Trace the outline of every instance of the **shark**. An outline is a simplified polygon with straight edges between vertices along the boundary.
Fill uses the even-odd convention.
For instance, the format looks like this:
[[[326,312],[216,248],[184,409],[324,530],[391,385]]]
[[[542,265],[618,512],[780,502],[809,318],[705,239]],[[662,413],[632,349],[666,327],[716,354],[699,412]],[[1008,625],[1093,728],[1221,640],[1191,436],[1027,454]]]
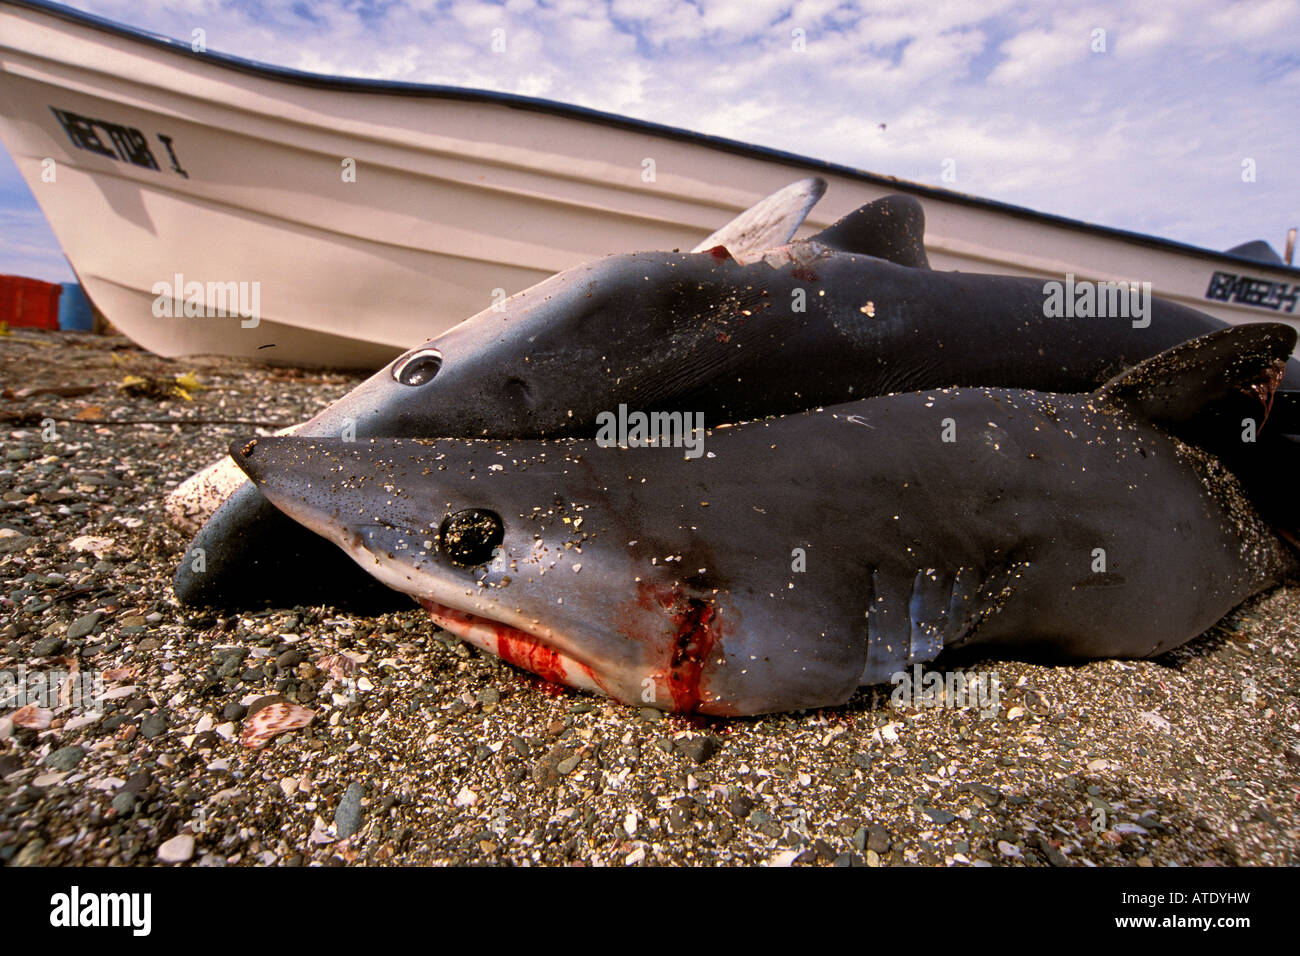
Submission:
[[[825,188],[820,179],[793,182],[687,252],[642,252],[602,257],[551,277],[406,353],[296,430],[300,436],[358,438],[508,438],[595,437],[601,416],[618,409],[702,415],[710,425],[744,421],[892,393],[955,386],[980,386],[1070,392],[1091,390],[1123,369],[1187,340],[1225,327],[1213,317],[1155,296],[1142,304],[1141,315],[1054,309],[1052,285],[1039,278],[936,271],[928,265],[923,208],[913,196],[890,195],[863,206],[808,239],[791,239]],[[196,534],[175,575],[175,593],[183,604],[389,602],[393,599],[311,535],[282,517],[228,462],[221,474],[235,477],[208,499],[230,493]],[[1300,427],[1279,426],[1259,446],[1228,443],[1213,449],[1246,478],[1260,504],[1296,508],[1284,477],[1300,459],[1300,445],[1282,438]],[[1274,421],[1291,414],[1300,368],[1293,360],[1282,370]]]
[[[1191,423],[1209,421],[1236,433],[1233,418],[1251,405],[1261,420],[1296,342],[1296,331],[1278,323],[1222,329],[1174,346],[1083,393],[980,387],[921,389],[708,429],[697,457],[670,441],[613,444],[592,439],[336,439],[273,436],[234,443],[230,455],[272,505],[333,545],[373,579],[414,599],[447,631],[545,679],[632,705],[706,715],[733,716],[843,705],[858,690],[945,655],[977,653],[1064,661],[1157,656],[1201,634],[1239,603],[1296,571],[1295,553],[1256,510],[1240,480],[1212,453],[1177,436]]]

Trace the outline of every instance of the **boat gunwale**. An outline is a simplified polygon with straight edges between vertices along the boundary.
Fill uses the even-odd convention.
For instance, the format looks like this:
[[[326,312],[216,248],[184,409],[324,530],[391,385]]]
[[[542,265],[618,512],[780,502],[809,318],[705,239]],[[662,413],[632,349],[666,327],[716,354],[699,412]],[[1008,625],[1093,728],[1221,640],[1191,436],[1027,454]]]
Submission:
[[[1070,229],[1160,250],[1292,276],[1300,280],[1300,264],[1273,263],[1117,227],[1107,226],[894,177],[789,152],[553,100],[487,90],[442,85],[312,73],[213,51],[196,52],[188,43],[44,0],[0,0],[0,8],[14,7],[37,12],[237,72],[323,90],[440,99],[489,104],[545,114],[704,146],[755,160],[780,163],[812,172],[848,178],[944,202],[1007,215],[1045,225]]]

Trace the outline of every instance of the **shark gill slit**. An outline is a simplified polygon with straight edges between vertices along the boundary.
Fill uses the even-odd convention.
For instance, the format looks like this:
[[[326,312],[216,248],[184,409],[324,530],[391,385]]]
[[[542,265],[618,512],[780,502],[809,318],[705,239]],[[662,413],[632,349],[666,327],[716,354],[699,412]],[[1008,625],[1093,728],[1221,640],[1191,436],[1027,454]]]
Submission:
[[[911,665],[935,660],[946,647],[958,647],[1006,604],[1030,562],[1012,561],[1001,564],[988,574],[965,564],[950,572],[936,568],[919,568],[910,579],[893,577],[874,568],[870,574],[866,616],[868,649],[860,684],[864,686],[888,682],[893,674]]]
[[[697,710],[702,701],[701,680],[705,664],[714,647],[717,637],[713,626],[716,616],[716,609],[706,601],[693,597],[688,599],[685,609],[675,615],[677,630],[674,636],[666,681],[678,712],[688,713]]]

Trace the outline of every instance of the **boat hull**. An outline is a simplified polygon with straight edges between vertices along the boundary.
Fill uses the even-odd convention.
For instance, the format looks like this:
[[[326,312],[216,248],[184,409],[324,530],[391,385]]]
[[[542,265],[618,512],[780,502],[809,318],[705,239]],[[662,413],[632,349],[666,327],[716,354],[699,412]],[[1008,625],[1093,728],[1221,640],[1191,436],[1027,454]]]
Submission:
[[[1151,281],[1157,294],[1235,322],[1295,318],[1285,310],[1205,298],[1214,273],[1240,274],[1294,289],[1300,273],[1028,211],[760,149],[538,101],[462,91],[314,77],[194,52],[178,44],[137,35],[55,8],[0,2],[0,134],[43,210],[90,299],[118,329],[149,350],[167,356],[217,352],[282,363],[370,368],[562,269],[602,254],[688,247],[759,198],[810,172],[826,177],[829,189],[800,234],[818,230],[853,208],[891,192],[913,192],[926,204],[929,258],[936,269],[1117,281]],[[210,292],[235,288],[256,310],[233,311]]]

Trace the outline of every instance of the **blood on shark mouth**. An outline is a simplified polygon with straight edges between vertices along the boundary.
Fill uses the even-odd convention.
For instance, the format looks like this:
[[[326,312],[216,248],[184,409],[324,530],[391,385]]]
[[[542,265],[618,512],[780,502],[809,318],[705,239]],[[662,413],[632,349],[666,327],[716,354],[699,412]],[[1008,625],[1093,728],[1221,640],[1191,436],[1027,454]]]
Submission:
[[[602,686],[589,666],[554,648],[536,636],[514,626],[443,605],[422,597],[419,602],[439,626],[451,633],[515,666],[528,671],[549,682],[608,696],[608,692]]]
[[[659,625],[646,628],[644,619],[622,631],[629,639],[648,642],[661,664],[643,675],[641,694],[651,682],[662,700],[665,691],[672,704],[665,709],[684,714],[700,712],[716,715],[728,712],[725,704],[711,698],[704,686],[707,669],[720,664],[721,621],[713,603],[684,594],[678,589],[640,584],[637,605],[652,612]],[[635,701],[636,691],[625,687],[622,695],[600,678],[592,667],[552,645],[548,640],[516,626],[438,603],[428,598],[418,599],[435,623],[467,642],[550,683],[607,696],[633,705],[666,707],[652,695]]]

